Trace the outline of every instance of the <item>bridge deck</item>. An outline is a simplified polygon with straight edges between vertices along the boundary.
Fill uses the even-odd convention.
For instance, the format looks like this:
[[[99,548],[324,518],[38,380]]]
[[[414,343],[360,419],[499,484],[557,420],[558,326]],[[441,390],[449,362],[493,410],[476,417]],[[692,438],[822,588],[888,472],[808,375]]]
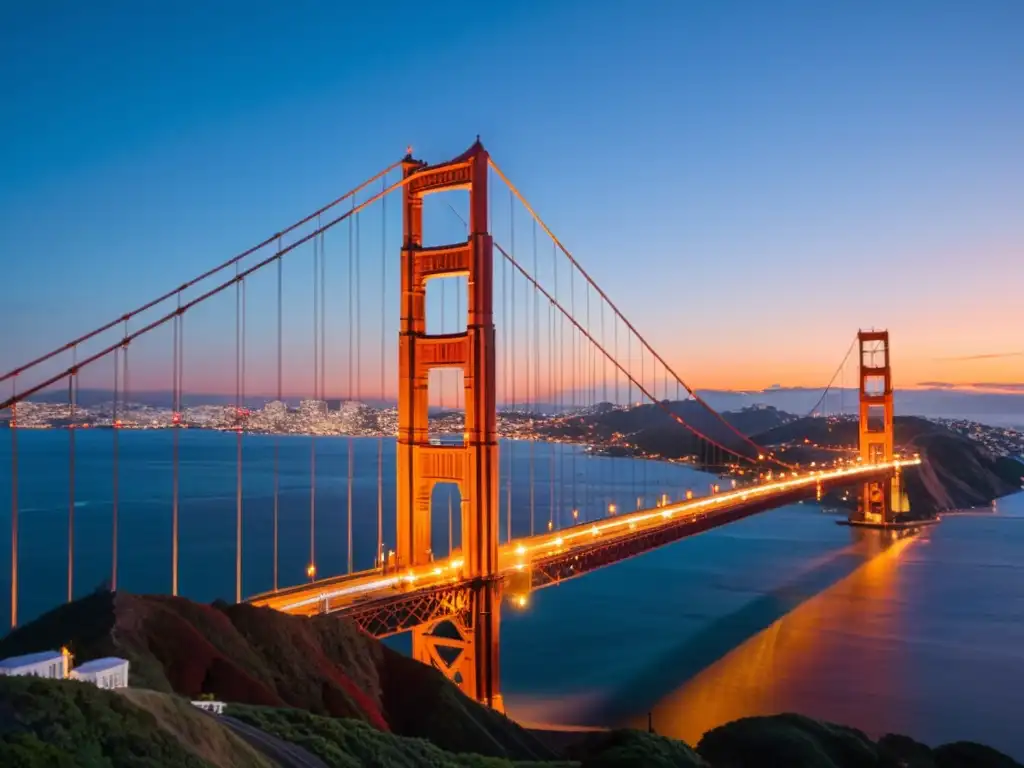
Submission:
[[[566,529],[518,539],[499,548],[499,575],[514,592],[541,588],[674,541],[809,495],[821,485],[823,490],[859,482],[920,463],[919,458],[817,472],[610,517],[597,522],[579,524]],[[387,574],[378,569],[325,579],[251,597],[248,602],[298,615],[310,615],[325,611],[358,614],[361,622],[374,634],[381,636],[408,628],[405,623],[422,619],[421,611],[455,610],[462,590],[467,587],[459,557]],[[386,620],[371,617],[379,610],[391,617]],[[405,604],[407,616],[395,606]],[[419,609],[412,605],[417,601],[426,604]]]

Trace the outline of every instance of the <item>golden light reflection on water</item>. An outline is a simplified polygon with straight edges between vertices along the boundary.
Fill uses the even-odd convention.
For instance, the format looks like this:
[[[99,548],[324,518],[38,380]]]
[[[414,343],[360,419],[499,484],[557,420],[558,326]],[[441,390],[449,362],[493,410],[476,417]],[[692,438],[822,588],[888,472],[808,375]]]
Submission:
[[[854,551],[870,559],[847,577],[803,603],[705,669],[658,702],[653,709],[653,723],[657,732],[696,744],[707,730],[741,717],[795,711],[857,727],[877,736],[886,731],[894,707],[899,707],[904,696],[900,660],[892,640],[900,634],[901,604],[900,557],[919,536],[912,535],[895,538],[889,531],[857,530]],[[633,727],[647,728],[647,713],[640,713],[627,724]]]

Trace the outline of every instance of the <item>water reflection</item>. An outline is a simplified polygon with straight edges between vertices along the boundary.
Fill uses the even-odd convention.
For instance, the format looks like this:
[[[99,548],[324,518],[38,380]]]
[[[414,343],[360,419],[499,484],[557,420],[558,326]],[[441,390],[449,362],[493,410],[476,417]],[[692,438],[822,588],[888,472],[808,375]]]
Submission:
[[[851,553],[866,562],[822,593],[812,596],[696,674],[653,706],[655,728],[661,733],[694,743],[710,728],[744,716],[791,711],[813,713],[816,717],[854,725],[877,735],[891,729],[892,715],[907,699],[899,654],[893,653],[891,640],[901,634],[902,605],[905,601],[899,563],[906,550],[928,533],[895,535],[888,532],[855,529]],[[634,727],[646,727],[646,713],[636,713],[626,721]]]

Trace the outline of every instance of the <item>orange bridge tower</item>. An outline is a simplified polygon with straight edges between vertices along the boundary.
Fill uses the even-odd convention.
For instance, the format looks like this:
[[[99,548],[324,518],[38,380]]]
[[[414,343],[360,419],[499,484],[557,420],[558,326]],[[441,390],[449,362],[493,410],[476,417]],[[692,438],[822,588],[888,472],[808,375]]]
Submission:
[[[496,431],[495,334],[493,319],[493,247],[488,224],[488,187],[489,154],[478,140],[467,152],[447,163],[429,166],[408,156],[403,160],[403,244],[401,262],[401,321],[400,326],[397,461],[397,564],[401,568],[423,565],[431,560],[431,493],[436,483],[454,483],[460,492],[463,572],[471,584],[465,606],[453,616],[413,630],[413,656],[438,668],[474,699],[501,710],[499,678],[498,483],[498,447]],[[428,439],[428,381],[431,368],[446,367],[462,369],[466,406],[462,445],[433,445]],[[423,243],[423,197],[432,193],[462,189],[469,191],[468,239],[460,244],[425,247]],[[466,331],[458,333],[431,336],[426,333],[426,286],[428,279],[467,276],[468,291]]]
[[[894,458],[894,423],[893,394],[888,331],[858,331],[859,357],[859,435],[860,457],[864,463],[891,462]],[[899,471],[891,478],[866,482],[863,487],[859,507],[859,516],[862,521],[877,524],[894,522],[896,513],[907,512],[908,508]]]

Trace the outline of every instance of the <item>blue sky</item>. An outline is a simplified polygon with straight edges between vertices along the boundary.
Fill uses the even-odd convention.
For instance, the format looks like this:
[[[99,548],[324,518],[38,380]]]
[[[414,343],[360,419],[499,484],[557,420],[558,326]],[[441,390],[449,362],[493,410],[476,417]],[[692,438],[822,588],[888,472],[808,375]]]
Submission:
[[[1024,382],[1024,276],[1024,4],[1013,2],[641,2],[551,0],[519,3],[407,2],[355,4],[250,2],[195,4],[170,16],[126,2],[11,4],[0,15],[0,222],[5,279],[0,366],[6,369],[165,290],[293,221],[400,156],[407,144],[431,162],[457,154],[477,135],[631,320],[699,387],[811,385],[826,382],[858,326],[891,328],[898,382]]]

